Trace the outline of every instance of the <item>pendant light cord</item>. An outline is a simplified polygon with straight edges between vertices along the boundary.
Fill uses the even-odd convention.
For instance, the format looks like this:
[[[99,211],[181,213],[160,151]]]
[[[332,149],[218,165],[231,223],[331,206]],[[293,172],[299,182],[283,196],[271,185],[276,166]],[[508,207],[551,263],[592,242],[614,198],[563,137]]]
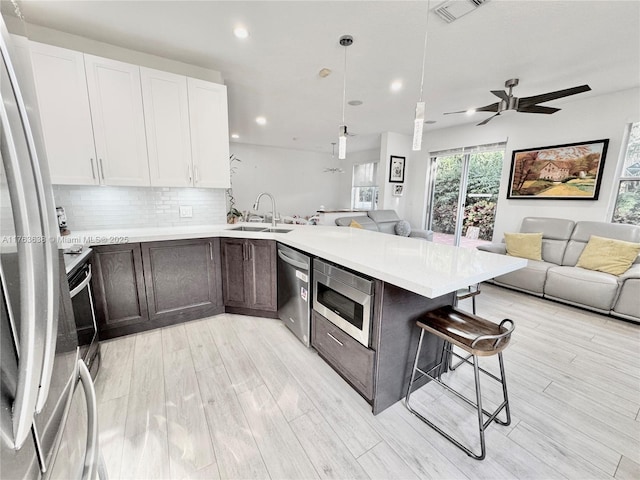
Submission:
[[[345,45],[344,47],[343,45],[344,51],[344,66],[343,83],[343,87],[342,110],[342,124],[344,128],[345,122],[345,116],[346,94],[346,86],[347,64],[347,45]]]
[[[419,102],[423,102],[423,92],[425,72],[426,57],[427,39],[428,28],[429,18],[430,4],[430,0],[427,0],[427,6],[426,19],[424,40],[423,51],[422,66],[422,70],[420,90],[420,95]],[[343,121],[344,123],[344,118]]]

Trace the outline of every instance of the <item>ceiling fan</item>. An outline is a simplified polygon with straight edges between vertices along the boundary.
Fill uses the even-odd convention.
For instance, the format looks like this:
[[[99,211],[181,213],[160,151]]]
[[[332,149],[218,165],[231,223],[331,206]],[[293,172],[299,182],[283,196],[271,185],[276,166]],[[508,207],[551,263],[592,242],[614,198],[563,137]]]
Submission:
[[[520,98],[513,96],[512,91],[513,87],[518,86],[519,78],[510,79],[505,82],[505,87],[508,88],[508,93],[503,90],[492,90],[491,92],[501,100],[495,103],[467,111],[446,112],[445,115],[449,114],[483,112],[497,112],[478,124],[478,126],[486,124],[495,117],[508,110],[514,110],[518,112],[527,113],[552,114],[560,110],[559,108],[543,106],[537,104],[589,91],[592,89],[587,85],[583,85],[533,96]]]

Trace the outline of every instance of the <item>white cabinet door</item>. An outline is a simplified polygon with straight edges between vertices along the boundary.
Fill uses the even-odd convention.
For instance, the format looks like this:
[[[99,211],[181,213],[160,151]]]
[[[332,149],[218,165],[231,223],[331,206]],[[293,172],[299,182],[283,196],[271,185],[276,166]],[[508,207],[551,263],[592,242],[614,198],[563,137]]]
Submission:
[[[31,59],[43,135],[52,183],[64,184],[90,185],[98,183],[98,174],[84,64],[83,53],[34,42],[30,42]]]
[[[96,150],[102,182],[107,185],[150,186],[149,172],[140,79],[140,70],[138,66],[90,55],[84,53],[85,64]]]
[[[152,186],[178,187],[191,186],[193,173],[191,154],[191,148],[187,86],[187,78],[181,75],[140,67],[147,145],[149,158],[150,178]]]
[[[189,112],[190,120],[192,156],[194,168],[194,187],[229,188],[230,182],[228,124],[227,97],[226,86],[188,77]]]

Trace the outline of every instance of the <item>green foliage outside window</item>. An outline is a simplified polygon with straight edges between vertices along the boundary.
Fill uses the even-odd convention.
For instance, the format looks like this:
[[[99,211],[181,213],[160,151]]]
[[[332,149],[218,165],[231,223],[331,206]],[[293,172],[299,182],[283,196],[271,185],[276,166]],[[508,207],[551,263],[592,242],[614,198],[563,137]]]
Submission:
[[[503,161],[503,151],[473,154],[470,159],[468,183],[468,197],[466,202],[463,234],[468,227],[479,227],[480,231],[479,238],[485,240],[492,240],[496,207]],[[438,165],[433,212],[432,228],[436,231],[449,234],[455,234],[456,214],[461,172],[461,156],[438,157]]]

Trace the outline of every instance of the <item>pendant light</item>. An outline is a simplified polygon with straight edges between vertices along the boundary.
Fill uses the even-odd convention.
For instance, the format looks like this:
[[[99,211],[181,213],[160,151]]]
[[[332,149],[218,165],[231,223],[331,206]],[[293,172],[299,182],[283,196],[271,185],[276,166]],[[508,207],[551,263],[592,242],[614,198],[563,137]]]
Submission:
[[[346,158],[347,127],[345,123],[346,90],[347,60],[347,47],[353,44],[353,37],[350,35],[342,35],[339,40],[340,45],[344,47],[344,61],[343,84],[342,111],[342,122],[339,129],[338,146],[338,159],[342,160]]]
[[[428,24],[429,20],[430,0],[427,0],[427,7],[425,31],[423,50],[422,69],[420,91],[420,96],[416,105],[414,123],[413,140],[412,151],[421,151],[423,131],[425,116],[425,103],[423,100],[423,92],[425,72],[427,42]]]

